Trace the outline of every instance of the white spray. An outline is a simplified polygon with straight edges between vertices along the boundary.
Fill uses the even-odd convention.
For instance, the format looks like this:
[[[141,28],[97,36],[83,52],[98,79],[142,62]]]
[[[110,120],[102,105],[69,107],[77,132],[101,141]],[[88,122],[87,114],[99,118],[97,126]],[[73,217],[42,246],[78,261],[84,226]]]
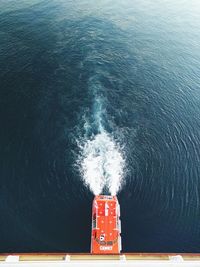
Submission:
[[[96,96],[95,101],[95,107],[94,116],[95,120],[98,130],[98,134],[94,135],[89,139],[84,139],[84,142],[78,143],[81,151],[80,156],[78,160],[79,165],[81,174],[85,183],[95,195],[101,194],[104,189],[112,195],[116,195],[120,188],[122,183],[124,167],[125,163],[120,146],[114,139],[104,128],[102,124],[102,113],[106,111],[102,107],[102,102],[100,98]],[[88,127],[88,122],[86,122],[85,126]]]

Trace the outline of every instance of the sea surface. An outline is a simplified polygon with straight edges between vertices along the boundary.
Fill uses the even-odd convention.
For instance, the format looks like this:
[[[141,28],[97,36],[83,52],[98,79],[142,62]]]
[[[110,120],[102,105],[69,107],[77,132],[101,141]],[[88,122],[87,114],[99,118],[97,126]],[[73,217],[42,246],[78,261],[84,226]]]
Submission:
[[[90,252],[91,204],[95,194],[117,194],[121,207],[122,233],[122,242],[123,252],[200,252],[200,4],[199,0],[100,0],[0,0],[0,252]]]

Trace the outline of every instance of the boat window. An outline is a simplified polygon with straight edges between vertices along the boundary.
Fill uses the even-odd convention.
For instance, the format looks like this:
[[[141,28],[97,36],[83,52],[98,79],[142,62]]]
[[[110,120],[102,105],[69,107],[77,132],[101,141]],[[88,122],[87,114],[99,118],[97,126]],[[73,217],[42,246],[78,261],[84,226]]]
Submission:
[[[95,219],[92,220],[92,228],[95,229],[96,227],[96,216]]]

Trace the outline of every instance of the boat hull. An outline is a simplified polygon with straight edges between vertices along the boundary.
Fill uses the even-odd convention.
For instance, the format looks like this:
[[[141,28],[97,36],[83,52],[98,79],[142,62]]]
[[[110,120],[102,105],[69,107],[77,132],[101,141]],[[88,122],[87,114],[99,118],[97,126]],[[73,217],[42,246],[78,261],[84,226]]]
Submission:
[[[92,221],[91,244],[91,253],[96,254],[116,254],[120,253],[121,249],[121,230],[120,211],[120,207],[116,196],[99,195],[94,197],[92,208]]]

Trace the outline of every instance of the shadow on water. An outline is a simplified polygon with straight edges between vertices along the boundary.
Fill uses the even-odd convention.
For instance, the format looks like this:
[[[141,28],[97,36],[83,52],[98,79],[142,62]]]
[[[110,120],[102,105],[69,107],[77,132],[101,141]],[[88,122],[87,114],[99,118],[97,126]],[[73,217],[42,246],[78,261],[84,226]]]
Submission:
[[[75,147],[74,136],[74,128],[78,123],[77,116],[87,89],[83,79],[78,79],[79,71],[77,66],[82,56],[80,50],[75,54],[70,54],[71,44],[67,48],[59,47],[59,40],[58,35],[62,33],[46,15],[26,9],[16,13],[6,14],[1,21],[1,79],[0,114],[2,127],[0,132],[1,140],[1,202],[0,207],[3,215],[0,222],[1,228],[1,243],[0,248],[1,252],[52,251],[89,251],[91,205],[92,195],[83,186],[79,176],[74,174],[73,167],[74,162],[73,153]],[[83,223],[80,218],[84,218]]]

